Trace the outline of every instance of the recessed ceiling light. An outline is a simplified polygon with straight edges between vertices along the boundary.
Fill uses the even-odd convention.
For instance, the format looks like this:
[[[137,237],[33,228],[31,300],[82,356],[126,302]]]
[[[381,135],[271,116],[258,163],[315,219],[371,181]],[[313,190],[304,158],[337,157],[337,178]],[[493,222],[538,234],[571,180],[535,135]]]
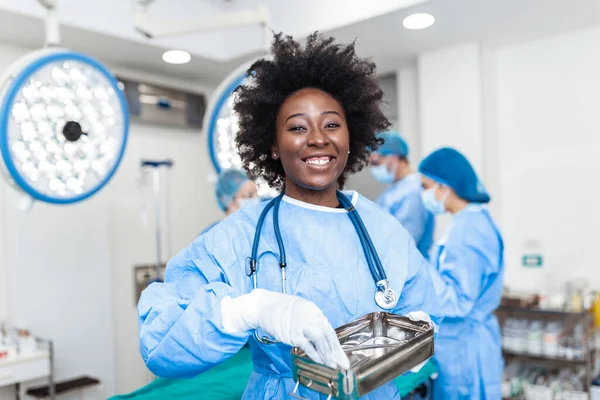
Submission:
[[[185,64],[191,61],[191,57],[190,53],[180,50],[170,50],[163,53],[162,58],[165,62],[172,64]]]
[[[430,14],[424,13],[417,13],[407,16],[403,21],[403,25],[406,29],[415,30],[424,29],[429,27],[433,25],[436,19]]]

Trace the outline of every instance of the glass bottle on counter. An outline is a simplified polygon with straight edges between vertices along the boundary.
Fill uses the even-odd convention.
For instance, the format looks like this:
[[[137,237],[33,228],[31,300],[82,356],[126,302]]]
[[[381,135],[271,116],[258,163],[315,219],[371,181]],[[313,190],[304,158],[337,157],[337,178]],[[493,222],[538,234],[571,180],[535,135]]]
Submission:
[[[574,359],[580,360],[585,357],[585,350],[584,342],[586,339],[583,326],[580,322],[574,329],[573,334],[573,355]]]
[[[529,326],[527,346],[527,353],[534,355],[541,355],[543,351],[543,342],[542,321],[533,321]]]
[[[544,355],[553,358],[560,357],[559,352],[559,346],[560,336],[562,329],[562,323],[555,321],[551,321],[546,324],[543,336],[543,351]]]

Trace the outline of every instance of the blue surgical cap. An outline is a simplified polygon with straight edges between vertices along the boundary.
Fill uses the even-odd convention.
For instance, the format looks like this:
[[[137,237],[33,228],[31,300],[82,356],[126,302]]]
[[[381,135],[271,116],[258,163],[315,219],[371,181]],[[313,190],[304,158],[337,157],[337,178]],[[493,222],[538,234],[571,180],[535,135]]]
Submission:
[[[235,169],[229,169],[221,172],[216,183],[215,194],[219,205],[223,211],[226,211],[229,205],[234,199],[236,194],[244,183],[249,180],[246,174],[242,171]]]
[[[409,151],[408,145],[398,132],[394,131],[379,133],[376,137],[384,139],[384,144],[379,147],[376,152],[383,156],[393,155],[402,157],[407,159]]]
[[[452,188],[459,197],[469,202],[478,203],[489,203],[490,197],[470,163],[463,154],[452,148],[440,148],[429,155],[419,164],[419,172],[423,175],[439,183],[443,184]]]

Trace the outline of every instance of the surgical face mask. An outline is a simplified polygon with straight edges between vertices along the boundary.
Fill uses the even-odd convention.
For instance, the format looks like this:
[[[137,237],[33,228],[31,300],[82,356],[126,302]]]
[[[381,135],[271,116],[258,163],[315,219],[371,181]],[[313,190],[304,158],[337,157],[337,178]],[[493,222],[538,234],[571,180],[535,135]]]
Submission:
[[[389,184],[394,182],[395,178],[395,174],[387,169],[386,165],[382,164],[370,167],[371,172],[374,178],[380,182],[385,184]]]
[[[425,190],[421,193],[422,202],[425,208],[433,214],[441,214],[445,212],[445,202],[447,195],[446,193],[441,201],[437,199],[435,193],[438,187],[437,185],[429,189]]]
[[[238,205],[240,209],[253,206],[259,204],[261,200],[257,197],[252,197],[250,198],[241,198],[237,200]]]

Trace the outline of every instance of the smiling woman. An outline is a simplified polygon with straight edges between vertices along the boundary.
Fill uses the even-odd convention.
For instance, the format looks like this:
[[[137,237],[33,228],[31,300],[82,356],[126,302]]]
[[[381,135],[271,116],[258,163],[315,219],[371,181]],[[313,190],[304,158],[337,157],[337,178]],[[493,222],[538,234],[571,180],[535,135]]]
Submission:
[[[375,134],[388,128],[390,123],[381,111],[382,93],[374,78],[375,65],[371,62],[356,56],[354,45],[342,45],[334,43],[333,38],[322,38],[316,34],[310,35],[304,48],[290,37],[279,34],[275,38],[272,49],[273,60],[259,60],[250,67],[248,77],[250,83],[238,88],[235,110],[240,115],[240,128],[237,139],[241,158],[252,177],[262,176],[271,186],[284,187],[287,195],[290,190],[310,202],[305,196],[312,196],[305,189],[321,190],[330,189],[325,193],[312,193],[313,197],[324,198],[336,204],[335,189],[342,187],[348,173],[357,172],[367,164],[369,149],[373,150],[381,143]]]
[[[248,342],[252,350],[254,370],[242,399],[283,399],[296,389],[302,398],[317,399],[319,395],[308,388],[296,387],[292,375],[291,346],[301,348],[314,362],[345,372],[353,366],[332,329],[376,311],[386,311],[437,326],[437,299],[423,259],[414,242],[396,219],[356,192],[340,192],[347,174],[360,170],[367,162],[370,150],[381,144],[375,134],[389,125],[380,108],[382,94],[373,77],[375,65],[356,56],[353,45],[338,45],[332,39],[311,35],[305,48],[291,38],[276,35],[272,48],[273,58],[258,61],[249,68],[247,82],[237,90],[235,108],[241,122],[237,142],[244,165],[252,178],[263,177],[271,186],[284,189],[284,193],[273,200],[239,210],[199,237],[168,262],[164,283],[154,283],[143,292],[139,304],[140,350],[147,367],[157,375],[168,377],[192,377],[207,370],[235,354]],[[390,381],[361,399],[399,399],[398,389]]]
[[[329,188],[336,189],[338,180],[343,172],[348,160],[349,146],[349,134],[346,119],[341,105],[331,96],[322,90],[311,88],[306,88],[298,91],[288,97],[282,105],[277,117],[276,126],[276,141],[272,148],[272,156],[274,160],[280,160],[286,175],[286,194],[291,197],[304,199],[310,201],[310,194],[321,191],[332,192]],[[337,200],[335,196],[329,196],[327,204],[320,205],[337,206]]]

